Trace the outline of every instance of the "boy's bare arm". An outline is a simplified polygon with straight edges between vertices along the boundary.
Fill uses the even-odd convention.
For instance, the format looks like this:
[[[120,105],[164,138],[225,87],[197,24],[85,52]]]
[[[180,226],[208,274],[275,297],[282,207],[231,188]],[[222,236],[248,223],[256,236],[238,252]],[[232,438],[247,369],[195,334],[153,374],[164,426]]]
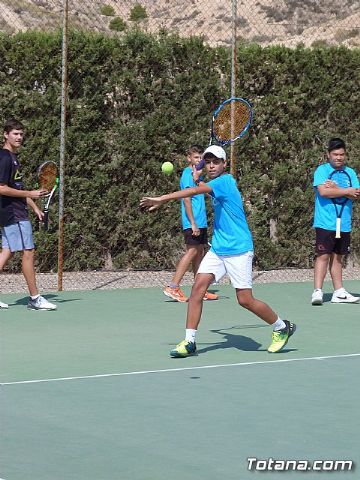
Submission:
[[[45,189],[36,190],[29,191],[25,190],[20,190],[12,188],[5,184],[0,184],[0,195],[23,198],[40,198],[48,193]]]
[[[187,216],[191,224],[192,232],[193,235],[196,236],[200,235],[200,230],[197,225],[193,214],[191,198],[184,198],[184,205],[186,213]]]
[[[164,203],[174,200],[191,197],[200,194],[209,193],[213,192],[212,191],[211,187],[205,184],[197,187],[193,187],[163,195],[156,197],[143,197],[140,202],[140,206],[143,208],[147,208],[150,212],[158,208]]]

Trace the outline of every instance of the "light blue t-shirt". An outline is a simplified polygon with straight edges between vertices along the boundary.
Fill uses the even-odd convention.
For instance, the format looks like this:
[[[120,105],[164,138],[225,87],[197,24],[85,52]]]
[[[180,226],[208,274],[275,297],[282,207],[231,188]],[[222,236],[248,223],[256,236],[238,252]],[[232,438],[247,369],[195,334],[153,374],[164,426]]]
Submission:
[[[194,219],[196,224],[198,228],[207,228],[207,220],[205,202],[205,198],[204,194],[199,194],[191,198],[191,203]],[[196,185],[193,179],[191,167],[188,167],[183,170],[180,181],[180,190],[184,189],[197,186]],[[190,228],[192,228],[191,223],[186,213],[184,202],[183,198],[181,201],[181,209],[182,225],[184,230]]]
[[[241,254],[250,251],[254,250],[252,238],[246,219],[241,194],[233,177],[229,174],[224,174],[206,183],[212,188],[211,196],[214,210],[214,224],[211,250],[219,256],[229,256]]]
[[[313,185],[315,192],[315,206],[313,228],[320,228],[332,231],[336,231],[336,217],[337,219],[336,209],[331,199],[323,197],[318,192],[317,186],[322,185],[330,176],[334,169],[329,162],[318,166],[314,173],[314,178]],[[352,202],[349,198],[345,205],[341,217],[341,231],[346,232],[351,232]],[[349,175],[351,179],[352,185],[355,189],[359,187],[359,180],[354,170],[349,167],[344,167],[344,169]],[[339,205],[337,208],[341,208]]]

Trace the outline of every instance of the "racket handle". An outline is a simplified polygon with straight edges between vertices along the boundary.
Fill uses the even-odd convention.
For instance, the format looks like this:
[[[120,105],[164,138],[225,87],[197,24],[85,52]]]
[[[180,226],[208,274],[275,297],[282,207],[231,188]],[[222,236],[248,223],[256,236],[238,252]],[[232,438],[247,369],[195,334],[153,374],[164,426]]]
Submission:
[[[44,230],[47,231],[48,229],[49,212],[45,210],[43,219],[44,225]]]
[[[341,238],[341,218],[337,218],[336,221],[336,233],[335,238]]]
[[[203,169],[205,167],[205,163],[204,159],[201,159],[199,163],[196,166],[196,170],[198,170],[198,171]]]

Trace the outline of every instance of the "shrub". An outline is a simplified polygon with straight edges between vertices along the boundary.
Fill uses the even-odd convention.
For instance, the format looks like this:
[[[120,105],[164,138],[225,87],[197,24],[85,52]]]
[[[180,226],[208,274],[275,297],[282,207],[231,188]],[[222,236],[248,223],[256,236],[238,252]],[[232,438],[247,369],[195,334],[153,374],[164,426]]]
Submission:
[[[134,22],[138,22],[143,20],[147,18],[148,16],[145,7],[144,7],[140,4],[135,4],[133,8],[131,9],[130,14],[130,20]]]
[[[108,16],[113,16],[115,15],[115,11],[113,7],[109,5],[103,5],[100,10],[101,15]]]
[[[127,25],[125,21],[121,18],[119,17],[115,17],[110,21],[109,26],[110,30],[116,31],[119,32],[125,31],[127,29]]]

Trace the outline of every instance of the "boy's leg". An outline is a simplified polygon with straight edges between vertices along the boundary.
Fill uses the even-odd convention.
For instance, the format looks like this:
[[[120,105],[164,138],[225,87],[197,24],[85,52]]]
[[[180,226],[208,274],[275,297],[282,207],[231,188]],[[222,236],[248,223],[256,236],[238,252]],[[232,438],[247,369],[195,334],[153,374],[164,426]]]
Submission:
[[[196,333],[201,317],[204,294],[209,286],[214,280],[214,274],[200,273],[196,275],[194,286],[193,285],[188,305],[186,325],[185,339],[181,342],[170,352],[170,356],[175,357],[186,357],[196,353]]]
[[[323,305],[323,292],[322,290],[323,286],[332,253],[336,247],[335,232],[319,228],[315,228],[316,236],[315,249],[316,257],[314,267],[314,290],[312,294],[311,301],[312,305]]]
[[[203,300],[205,293],[210,285],[214,280],[214,274],[198,273],[195,278],[195,282],[192,289],[188,304],[186,328],[191,329],[197,330],[201,317],[202,312]]]
[[[205,252],[204,245],[199,245],[195,247],[196,249],[196,254],[192,260],[192,268],[194,276],[194,279],[196,275]]]
[[[13,255],[13,253],[7,248],[2,248],[1,252],[0,253],[0,271],[2,271],[6,265]]]
[[[253,297],[252,289],[240,289],[236,288],[236,293],[237,299],[239,304],[256,315],[267,323],[271,325],[277,321],[278,315],[271,309],[269,305]]]
[[[179,261],[177,265],[175,273],[171,282],[163,291],[164,294],[169,297],[180,302],[187,302],[188,299],[180,288],[180,284],[186,272],[188,271],[189,267],[197,256],[199,248],[201,249],[202,246],[196,245],[186,245],[186,251]]]
[[[343,255],[333,253],[330,258],[329,268],[334,290],[337,290],[342,288],[343,287],[342,280],[342,265]]]
[[[28,308],[34,310],[56,310],[57,306],[49,302],[43,297],[39,294],[38,289],[36,283],[36,277],[35,273],[34,262],[35,250],[34,249],[30,250],[24,250],[22,258],[22,270],[29,289],[30,297],[28,304]]]
[[[3,248],[0,253],[0,271],[2,271],[5,266],[12,256],[13,255],[8,248]],[[0,308],[8,308],[8,304],[1,302],[0,303]]]
[[[186,272],[188,271],[189,267],[194,261],[200,253],[201,257],[196,270],[197,271],[201,261],[203,253],[203,246],[199,245],[186,245],[186,251],[182,258],[178,262],[175,273],[172,280],[172,284],[180,285],[181,282]]]
[[[194,276],[195,277],[200,265],[205,253],[205,245],[201,245],[195,258],[192,263],[193,268]],[[218,300],[218,295],[211,292],[206,291],[204,295],[203,300]]]
[[[321,255],[317,255],[314,266],[314,287],[315,291],[317,289],[322,290],[323,285],[329,263],[330,258],[330,254],[323,254]]]
[[[35,253],[34,249],[30,250],[24,250],[22,258],[22,271],[28,286],[30,296],[34,296],[38,295],[38,289],[36,284],[36,280],[34,264],[34,257]]]
[[[277,314],[273,311],[269,305],[253,297],[251,289],[240,289],[236,288],[236,293],[239,304],[256,315],[267,323],[271,325],[273,329],[272,336],[272,342],[268,348],[268,353],[276,353],[283,349],[287,343],[289,338],[296,330],[296,325],[291,323],[287,320],[280,319]]]
[[[294,333],[296,326],[288,321],[282,319],[273,311],[269,305],[253,297],[252,288],[252,266],[253,252],[249,251],[241,255],[231,257],[227,257],[224,261],[226,269],[232,284],[236,291],[237,300],[240,305],[247,309],[272,326],[273,330],[272,337],[272,342],[268,349],[269,353],[274,353],[280,351],[286,344],[290,336]]]
[[[34,256],[35,252],[31,224],[29,220],[24,220],[3,228],[3,245],[4,243],[4,237],[8,247],[13,252],[22,252],[22,271],[28,287],[31,298],[29,299],[28,308],[39,310],[55,310],[57,307],[46,300],[46,299],[39,295],[36,283],[34,263]],[[10,256],[8,253],[4,253],[3,261]]]
[[[314,269],[314,290],[312,294],[311,301],[312,305],[323,305],[323,293],[322,289],[330,259],[330,254],[325,253],[323,254],[318,254],[315,260]]]

